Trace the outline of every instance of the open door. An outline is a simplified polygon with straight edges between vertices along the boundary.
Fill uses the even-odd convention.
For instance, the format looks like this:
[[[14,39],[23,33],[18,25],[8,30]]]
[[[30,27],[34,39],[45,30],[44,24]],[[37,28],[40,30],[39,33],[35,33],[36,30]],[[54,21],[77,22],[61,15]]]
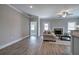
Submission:
[[[30,23],[30,35],[35,35],[36,36],[38,34],[37,29],[37,22],[34,21]]]

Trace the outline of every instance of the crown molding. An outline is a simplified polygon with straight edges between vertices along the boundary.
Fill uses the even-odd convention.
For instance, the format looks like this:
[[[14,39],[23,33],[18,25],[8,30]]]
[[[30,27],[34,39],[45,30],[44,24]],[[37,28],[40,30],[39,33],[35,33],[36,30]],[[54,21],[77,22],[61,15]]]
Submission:
[[[12,8],[18,12],[22,14],[22,11],[21,11],[13,6],[9,4],[6,5]]]
[[[28,15],[22,14],[24,13],[15,7],[9,4],[6,5],[8,6],[15,10],[21,14],[29,18],[31,17],[27,14]]]

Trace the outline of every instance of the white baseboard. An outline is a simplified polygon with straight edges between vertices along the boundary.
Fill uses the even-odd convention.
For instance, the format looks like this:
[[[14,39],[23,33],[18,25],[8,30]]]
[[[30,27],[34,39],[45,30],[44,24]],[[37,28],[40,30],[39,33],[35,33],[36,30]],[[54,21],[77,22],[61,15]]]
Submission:
[[[24,39],[25,38],[29,37],[29,35],[24,37],[23,37],[14,41],[11,42],[4,45],[0,46],[0,49],[2,49],[11,45]]]

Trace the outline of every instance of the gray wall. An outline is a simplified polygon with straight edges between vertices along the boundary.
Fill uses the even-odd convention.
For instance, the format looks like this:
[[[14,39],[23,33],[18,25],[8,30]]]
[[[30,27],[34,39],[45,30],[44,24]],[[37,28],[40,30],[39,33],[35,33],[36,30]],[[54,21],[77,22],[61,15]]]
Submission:
[[[13,41],[14,41],[18,39],[26,36],[29,35],[29,18],[27,18],[23,15],[18,12],[10,7],[6,5],[0,5],[0,46],[2,46]]]
[[[65,18],[63,19],[41,19],[40,22],[40,32],[42,35],[44,28],[44,23],[49,23],[49,30],[53,30],[55,28],[59,28],[57,27],[62,28],[63,28],[65,33],[66,32],[68,31],[68,22],[74,22],[75,21],[78,25],[79,23],[79,19],[77,18]]]

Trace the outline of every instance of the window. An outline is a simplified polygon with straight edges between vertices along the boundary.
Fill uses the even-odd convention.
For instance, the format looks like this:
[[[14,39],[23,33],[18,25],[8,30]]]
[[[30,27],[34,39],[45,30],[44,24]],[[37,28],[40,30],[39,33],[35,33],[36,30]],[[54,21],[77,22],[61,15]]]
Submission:
[[[75,30],[76,28],[76,22],[69,22],[68,25],[68,32],[70,33],[71,30]]]
[[[44,30],[46,30],[47,32],[48,28],[48,24],[46,24],[48,23],[44,24]]]
[[[35,29],[34,25],[31,25],[31,30],[35,30]]]
[[[31,30],[34,31],[35,29],[35,22],[31,22]]]

